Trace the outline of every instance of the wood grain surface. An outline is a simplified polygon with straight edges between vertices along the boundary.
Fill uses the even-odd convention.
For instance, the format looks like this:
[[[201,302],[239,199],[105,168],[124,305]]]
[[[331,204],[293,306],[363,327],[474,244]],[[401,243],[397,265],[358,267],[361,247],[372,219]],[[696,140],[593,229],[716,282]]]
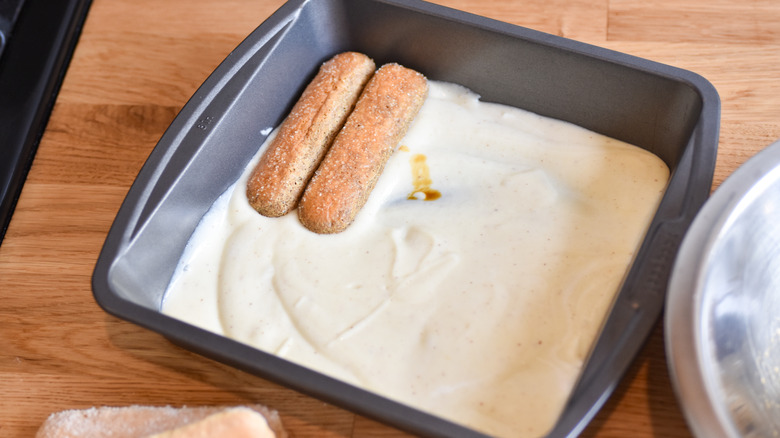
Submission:
[[[142,164],[170,122],[207,76],[241,40],[282,4],[280,0],[95,0],[0,252],[0,437],[31,437],[48,414],[59,410],[108,405],[185,405],[261,403],[278,410],[293,437],[405,437],[402,432],[173,346],[156,334],[105,314],[93,301],[90,282],[95,261],[118,208]],[[780,1],[765,0],[437,0],[441,4],[695,71],[714,83],[722,100],[721,136],[714,188],[753,154],[780,137]],[[662,327],[660,323],[618,389],[584,433],[585,437],[690,437],[671,386],[664,356]]]

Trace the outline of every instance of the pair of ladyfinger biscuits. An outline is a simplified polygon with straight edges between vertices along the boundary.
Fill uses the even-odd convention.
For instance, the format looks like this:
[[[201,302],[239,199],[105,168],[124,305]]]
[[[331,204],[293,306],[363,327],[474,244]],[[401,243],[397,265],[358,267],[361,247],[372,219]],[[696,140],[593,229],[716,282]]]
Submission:
[[[365,203],[387,161],[421,107],[427,93],[427,81],[423,74],[396,64],[386,64],[374,72],[375,64],[371,59],[361,53],[345,52],[324,63],[280,127],[278,134],[259,161],[247,184],[247,196],[252,207],[265,216],[274,217],[285,215],[297,206],[299,218],[303,225],[314,232],[324,234],[341,232],[349,226]]]

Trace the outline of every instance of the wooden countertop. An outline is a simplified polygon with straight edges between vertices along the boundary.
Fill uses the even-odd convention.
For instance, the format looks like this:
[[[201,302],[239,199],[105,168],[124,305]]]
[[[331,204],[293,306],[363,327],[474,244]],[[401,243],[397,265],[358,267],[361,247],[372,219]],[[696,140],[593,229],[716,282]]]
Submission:
[[[90,282],[93,267],[108,230],[129,186],[164,130],[202,81],[241,40],[281,5],[282,0],[95,0],[5,239],[0,248],[0,437],[30,437],[51,411],[107,405],[186,405],[261,403],[278,410],[293,436],[404,436],[401,432],[181,349],[153,333],[105,314],[93,301]],[[780,136],[780,2],[759,0],[437,0],[449,6],[696,71],[714,84],[722,100],[721,134],[714,187],[751,156]],[[660,324],[620,386],[583,435],[590,437],[690,437],[671,387],[664,356],[662,328]]]

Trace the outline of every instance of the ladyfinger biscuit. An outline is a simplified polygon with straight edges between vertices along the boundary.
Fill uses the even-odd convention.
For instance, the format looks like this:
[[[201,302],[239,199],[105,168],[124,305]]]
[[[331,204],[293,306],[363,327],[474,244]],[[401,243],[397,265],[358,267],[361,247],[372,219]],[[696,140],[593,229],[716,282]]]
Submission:
[[[327,151],[334,138],[345,122],[366,83],[375,70],[375,63],[365,55],[353,52],[344,52],[324,63],[280,127],[277,135],[259,161],[247,184],[247,196],[252,207],[264,216],[275,217],[284,215],[295,207],[307,183]]]
[[[281,438],[288,437],[278,412],[261,405],[252,405],[225,407],[219,406],[184,407],[131,405],[119,407],[104,406],[85,409],[74,409],[53,413],[45,420],[37,432],[34,438],[101,438],[105,437],[120,438],[131,438],[148,437],[152,435],[175,431],[181,436],[179,429],[192,425],[195,432],[205,427],[197,424],[212,418],[204,426],[213,427],[215,423],[222,424],[227,416],[228,421],[234,420],[234,413],[226,416],[221,414],[239,410],[241,418],[246,415],[245,410],[251,410],[263,417],[265,425],[259,424],[266,435],[260,435]],[[264,423],[255,418],[252,423]]]
[[[255,411],[248,408],[233,408],[209,416],[201,420],[170,430],[152,435],[147,438],[211,438],[218,437],[241,438],[277,438],[263,416]]]
[[[365,203],[384,167],[385,163],[407,131],[409,126],[425,100],[428,87],[426,78],[420,73],[396,64],[386,64],[377,71],[366,86],[347,121],[309,183],[298,206],[299,219],[305,227],[319,234],[338,233],[347,228]]]

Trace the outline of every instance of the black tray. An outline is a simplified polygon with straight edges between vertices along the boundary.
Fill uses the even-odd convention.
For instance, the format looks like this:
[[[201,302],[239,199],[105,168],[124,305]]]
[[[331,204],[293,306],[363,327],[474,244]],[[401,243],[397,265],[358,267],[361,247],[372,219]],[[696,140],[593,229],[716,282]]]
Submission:
[[[3,238],[47,122],[91,4],[91,0],[0,0],[0,244]]]

